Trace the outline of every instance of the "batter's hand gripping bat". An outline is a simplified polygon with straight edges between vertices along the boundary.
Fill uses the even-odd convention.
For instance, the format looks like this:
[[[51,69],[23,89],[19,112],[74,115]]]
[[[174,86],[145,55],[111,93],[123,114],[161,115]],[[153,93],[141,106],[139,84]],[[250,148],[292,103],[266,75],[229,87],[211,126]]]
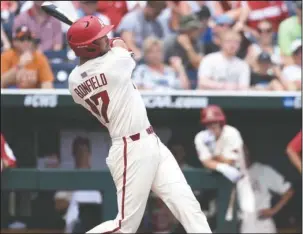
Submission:
[[[76,21],[73,19],[64,12],[59,8],[52,3],[47,1],[43,3],[41,7],[47,14],[52,16],[60,21],[65,23],[69,25],[71,25]]]

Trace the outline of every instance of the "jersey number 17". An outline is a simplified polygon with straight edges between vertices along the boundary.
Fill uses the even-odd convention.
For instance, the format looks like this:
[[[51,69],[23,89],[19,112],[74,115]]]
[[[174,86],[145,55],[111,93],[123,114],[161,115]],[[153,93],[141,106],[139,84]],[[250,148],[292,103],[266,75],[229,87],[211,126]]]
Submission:
[[[107,90],[97,93],[89,98],[87,99],[85,99],[85,101],[90,107],[91,111],[100,117],[102,116],[105,122],[108,123],[109,123],[109,121],[107,113],[108,107],[110,101]],[[97,105],[98,107],[99,103],[100,98],[102,102],[101,109],[102,110],[98,110]]]

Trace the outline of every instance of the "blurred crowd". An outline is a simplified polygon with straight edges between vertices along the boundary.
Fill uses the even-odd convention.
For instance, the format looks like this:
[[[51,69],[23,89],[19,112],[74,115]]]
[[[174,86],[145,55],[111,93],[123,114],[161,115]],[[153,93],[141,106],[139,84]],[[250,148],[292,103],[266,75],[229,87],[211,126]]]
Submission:
[[[137,62],[137,66],[133,74],[134,81],[141,90],[153,90],[199,89],[208,90],[279,90],[294,91],[301,90],[302,36],[302,1],[296,1],[69,1],[54,1],[54,3],[73,18],[77,19],[86,15],[96,15],[106,24],[111,24],[115,26],[113,32],[109,33],[109,37],[121,37],[132,51]],[[78,62],[76,57],[66,43],[66,34],[68,26],[53,18],[48,16],[41,8],[43,1],[1,1],[1,88],[67,88],[68,75]]]

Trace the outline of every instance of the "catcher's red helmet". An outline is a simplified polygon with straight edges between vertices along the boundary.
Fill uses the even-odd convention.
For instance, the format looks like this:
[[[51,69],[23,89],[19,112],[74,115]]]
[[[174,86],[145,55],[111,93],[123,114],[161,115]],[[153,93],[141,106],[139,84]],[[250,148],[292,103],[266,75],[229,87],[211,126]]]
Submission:
[[[69,29],[67,33],[67,37],[68,43],[77,56],[89,58],[93,58],[99,55],[101,51],[100,46],[94,43],[94,41],[106,35],[113,29],[114,25],[105,25],[98,17],[90,15],[85,17],[81,18],[74,23],[72,25]]]
[[[202,124],[206,124],[218,122],[222,123],[224,125],[226,121],[226,118],[224,113],[220,107],[216,105],[209,105],[209,106],[201,110],[201,120]]]

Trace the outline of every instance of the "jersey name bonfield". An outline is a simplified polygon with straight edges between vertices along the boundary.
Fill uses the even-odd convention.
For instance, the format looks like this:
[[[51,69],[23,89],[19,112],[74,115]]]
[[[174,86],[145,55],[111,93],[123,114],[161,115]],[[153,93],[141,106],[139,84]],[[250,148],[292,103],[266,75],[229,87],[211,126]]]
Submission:
[[[105,73],[103,73],[98,76],[94,76],[90,78],[83,82],[74,89],[74,92],[81,98],[83,98],[88,94],[94,90],[96,90],[96,89],[104,86],[107,85],[107,80],[104,74]]]

